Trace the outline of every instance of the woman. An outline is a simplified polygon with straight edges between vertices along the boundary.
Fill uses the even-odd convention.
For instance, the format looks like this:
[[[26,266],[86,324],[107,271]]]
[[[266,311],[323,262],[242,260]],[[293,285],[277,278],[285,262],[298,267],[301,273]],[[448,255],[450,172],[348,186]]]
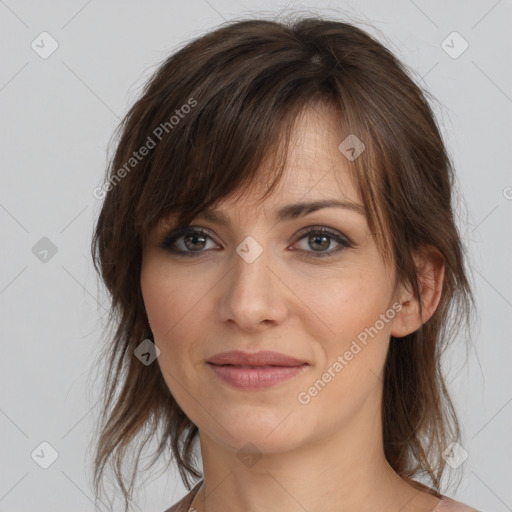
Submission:
[[[362,30],[348,23],[317,18],[303,18],[287,24],[263,20],[234,21],[188,44],[162,64],[124,120],[108,176],[92,246],[94,262],[111,295],[115,333],[108,345],[107,391],[95,463],[96,495],[107,464],[111,463],[128,507],[138,464],[127,489],[121,469],[129,447],[140,436],[158,443],[153,460],[171,450],[189,494],[166,512],[339,510],[422,512],[475,510],[441,493],[441,478],[447,466],[460,467],[466,453],[460,443],[460,428],[440,370],[440,354],[456,328],[468,324],[474,302],[465,268],[464,251],[453,217],[451,193],[453,169],[425,95],[390,51]],[[194,463],[193,450],[197,440],[201,450],[203,475]],[[188,477],[201,478],[192,489]]]

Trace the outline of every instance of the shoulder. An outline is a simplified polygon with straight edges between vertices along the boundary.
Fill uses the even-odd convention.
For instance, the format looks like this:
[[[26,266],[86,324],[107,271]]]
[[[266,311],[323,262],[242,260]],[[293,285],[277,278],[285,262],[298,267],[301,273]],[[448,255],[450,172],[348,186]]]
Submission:
[[[465,504],[443,495],[440,501],[436,507],[432,512],[481,512]]]
[[[201,486],[203,480],[200,480],[183,498],[168,509],[163,512],[188,512],[190,506],[192,502],[195,495]]]

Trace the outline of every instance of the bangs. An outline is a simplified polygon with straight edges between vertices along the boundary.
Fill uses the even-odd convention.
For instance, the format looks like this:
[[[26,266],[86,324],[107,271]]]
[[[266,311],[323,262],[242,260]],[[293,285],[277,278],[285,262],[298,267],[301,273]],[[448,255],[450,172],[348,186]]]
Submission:
[[[141,99],[136,103],[123,122],[123,138],[112,163],[111,174],[133,159],[134,150],[146,146],[151,148],[135,169],[114,188],[121,201],[130,201],[131,215],[126,220],[139,244],[144,247],[150,232],[161,220],[173,218],[177,227],[184,227],[203,210],[211,207],[228,196],[243,192],[258,182],[265,189],[262,200],[270,194],[282,178],[292,132],[301,113],[319,101],[339,113],[339,143],[351,134],[363,141],[366,149],[358,158],[345,161],[367,213],[368,225],[386,262],[392,263],[389,226],[386,221],[386,210],[381,203],[383,162],[386,150],[379,142],[379,131],[387,120],[379,117],[383,111],[368,101],[368,91],[373,91],[374,84],[340,79],[337,59],[330,53],[297,41],[290,31],[290,41],[284,40],[282,30],[278,28],[280,41],[273,40],[271,24],[264,37],[259,29],[250,37],[253,23],[237,26],[241,43],[237,45],[237,34],[231,34],[229,45],[224,48],[216,41],[216,49],[209,48],[211,35],[207,35],[185,47],[166,61],[149,82]]]
[[[247,79],[247,83],[240,84],[237,66],[219,66],[217,73],[206,76],[188,76],[192,83],[190,96],[198,103],[162,140],[153,151],[152,159],[145,171],[146,176],[135,209],[135,224],[140,227],[139,235],[144,239],[148,232],[162,218],[178,214],[177,225],[185,225],[203,209],[210,207],[227,196],[246,190],[257,182],[266,189],[264,197],[271,193],[281,179],[286,162],[290,137],[299,116],[307,104],[320,96],[320,92],[303,78],[300,61],[284,63],[280,60],[276,65]],[[157,126],[174,110],[188,101],[188,96],[165,99],[146,126]],[[289,70],[292,66],[297,69],[296,76]],[[281,78],[268,79],[277,75]]]

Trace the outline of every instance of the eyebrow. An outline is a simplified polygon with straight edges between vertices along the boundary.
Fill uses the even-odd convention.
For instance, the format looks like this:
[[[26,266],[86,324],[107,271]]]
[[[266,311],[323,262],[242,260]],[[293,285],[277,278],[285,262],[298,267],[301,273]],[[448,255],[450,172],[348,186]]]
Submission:
[[[291,204],[281,207],[276,211],[275,220],[281,222],[298,218],[322,209],[335,207],[349,209],[366,217],[366,211],[363,205],[348,201],[338,200],[319,200],[317,201]],[[205,209],[197,215],[197,216],[224,226],[229,224],[229,219],[223,212],[211,209]]]

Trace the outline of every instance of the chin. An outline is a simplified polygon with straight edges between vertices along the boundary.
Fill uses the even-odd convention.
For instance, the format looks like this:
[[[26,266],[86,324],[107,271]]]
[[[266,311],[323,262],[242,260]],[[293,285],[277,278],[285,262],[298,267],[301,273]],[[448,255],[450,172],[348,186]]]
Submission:
[[[251,449],[247,444],[252,443],[261,453],[278,453],[290,450],[300,445],[304,440],[304,424],[297,425],[289,421],[293,415],[287,416],[289,412],[279,411],[279,414],[273,415],[266,414],[264,418],[261,413],[254,410],[253,414],[244,413],[228,418],[217,416],[217,421],[222,425],[227,425],[226,431],[217,423],[209,425],[215,430],[214,436],[223,444],[235,450]]]

